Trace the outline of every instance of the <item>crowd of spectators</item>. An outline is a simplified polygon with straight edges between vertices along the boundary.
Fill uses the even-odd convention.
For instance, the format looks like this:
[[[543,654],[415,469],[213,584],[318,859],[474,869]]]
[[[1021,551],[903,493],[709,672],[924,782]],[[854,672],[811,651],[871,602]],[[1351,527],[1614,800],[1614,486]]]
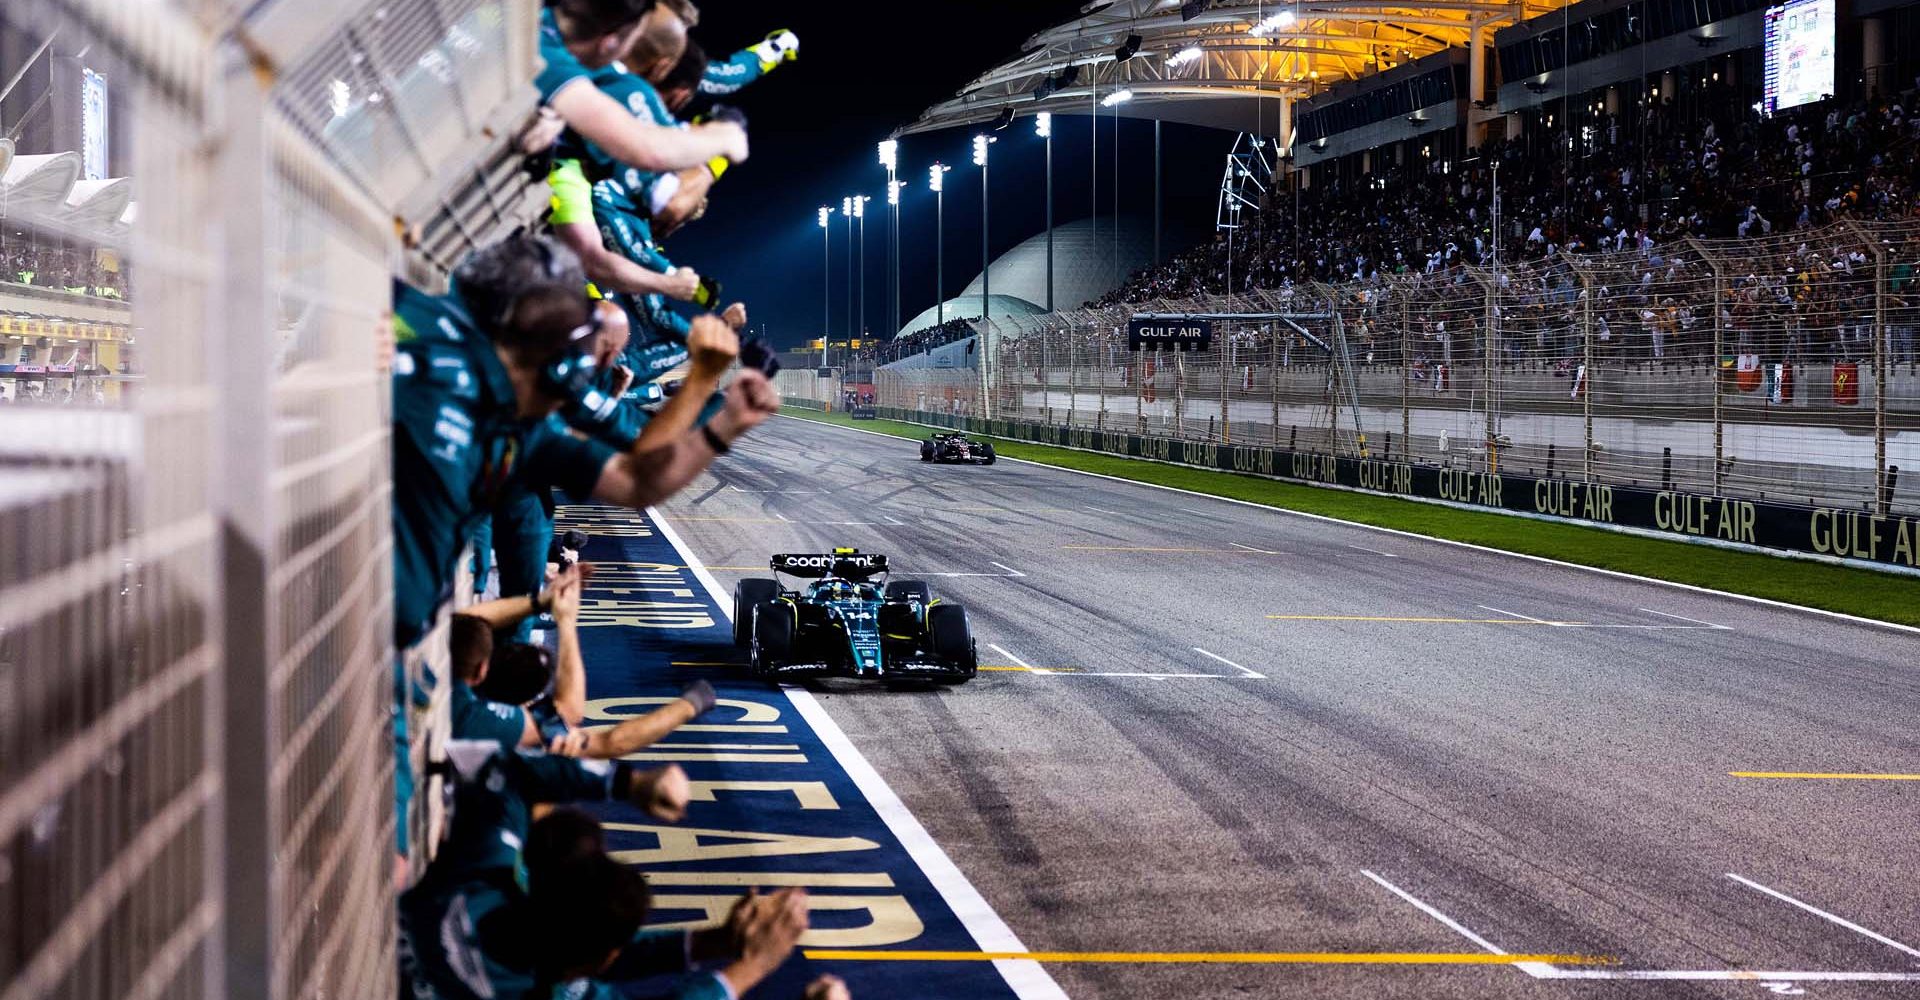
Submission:
[[[1600,352],[1659,362],[1698,361],[1711,355],[1717,318],[1725,354],[1763,354],[1769,361],[1858,359],[1872,355],[1871,323],[1875,312],[1872,249],[1843,219],[1894,225],[1905,238],[1888,240],[1888,353],[1895,360],[1912,361],[1916,303],[1910,287],[1920,221],[1920,120],[1915,95],[1845,104],[1827,102],[1772,116],[1756,114],[1731,88],[1720,87],[1693,117],[1656,102],[1633,120],[1604,115],[1591,125],[1490,142],[1457,163],[1431,159],[1418,177],[1338,179],[1302,190],[1297,211],[1284,190],[1234,234],[1231,257],[1225,236],[1135,275],[1098,304],[1108,306],[1208,294],[1332,297],[1340,304],[1354,353],[1378,360],[1397,360],[1403,319],[1415,360],[1479,359],[1487,348],[1479,336],[1491,318],[1499,330],[1495,359],[1565,362],[1582,352],[1583,330],[1591,328]],[[1496,164],[1502,205],[1498,232],[1492,216]],[[1715,317],[1715,266],[1726,278]]]
[[[0,282],[12,283],[60,290],[75,294],[106,298],[125,298],[125,278],[122,272],[105,267],[90,250],[65,248],[24,243],[0,243]]]
[[[401,995],[426,1000],[601,1000],[645,994],[688,1000],[740,1000],[782,966],[809,925],[805,890],[745,891],[713,927],[648,931],[651,896],[642,873],[613,859],[599,819],[569,803],[625,800],[666,825],[685,821],[693,792],[679,765],[650,768],[626,760],[716,705],[712,686],[696,682],[663,707],[612,726],[585,726],[586,664],[578,634],[581,603],[596,568],[578,557],[590,538],[552,530],[556,496],[640,510],[676,494],[779,408],[770,350],[743,337],[745,306],[712,303],[696,273],[667,259],[663,236],[699,218],[721,172],[748,159],[745,118],[701,97],[729,93],[797,56],[799,39],[783,30],[713,66],[688,36],[700,13],[689,0],[548,0],[540,28],[542,117],[518,141],[551,183],[554,207],[545,232],[516,234],[469,256],[444,294],[395,285],[392,428],[395,673],[394,702]],[[427,776],[450,783],[451,815],[438,842],[425,844]],[[826,975],[783,996],[847,1000],[845,983]],[[452,742],[434,751],[435,705],[448,706]],[[474,566],[472,592],[456,592],[464,564]]]
[[[937,326],[904,333],[885,343],[877,346],[872,358],[876,364],[887,364],[971,337],[975,332],[972,321],[964,319],[953,319]]]

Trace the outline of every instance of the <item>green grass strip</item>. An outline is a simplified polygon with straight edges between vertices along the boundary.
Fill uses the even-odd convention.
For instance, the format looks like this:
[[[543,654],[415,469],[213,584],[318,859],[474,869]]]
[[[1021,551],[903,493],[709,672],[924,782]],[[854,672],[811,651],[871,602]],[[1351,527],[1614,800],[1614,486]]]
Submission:
[[[1920,578],[1820,562],[1732,550],[1500,514],[1479,512],[1420,502],[1008,440],[991,438],[1001,456],[1191,491],[1659,579],[1920,627]],[[787,415],[922,441],[931,428],[887,420],[853,420],[843,414],[786,408]]]

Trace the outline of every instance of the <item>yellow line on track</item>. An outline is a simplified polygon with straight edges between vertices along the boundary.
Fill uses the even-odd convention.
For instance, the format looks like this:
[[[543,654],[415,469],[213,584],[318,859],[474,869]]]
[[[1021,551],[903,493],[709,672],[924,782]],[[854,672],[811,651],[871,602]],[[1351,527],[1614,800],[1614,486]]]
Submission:
[[[1522,963],[1542,963],[1558,965],[1589,965],[1612,964],[1613,959],[1574,955],[1499,955],[1481,952],[1459,953],[1403,952],[1002,952],[802,949],[805,958],[821,961],[975,962],[1025,960],[1047,963],[1154,964],[1309,964],[1394,965],[1512,965]]]
[[[1838,780],[1900,781],[1920,781],[1920,774],[1908,773],[1835,773],[1811,772],[1756,772],[1736,771],[1727,773],[1731,776],[1739,778],[1774,779]]]
[[[1086,545],[1063,545],[1062,549],[1066,550],[1108,552],[1190,553],[1232,554],[1237,555],[1267,554],[1272,555],[1280,554],[1248,549],[1181,548],[1171,547],[1090,546]]]
[[[1354,616],[1344,615],[1266,615],[1269,620],[1380,622],[1391,623],[1485,624],[1574,626],[1586,624],[1579,622],[1565,622],[1519,619],[1478,619],[1431,617]]]

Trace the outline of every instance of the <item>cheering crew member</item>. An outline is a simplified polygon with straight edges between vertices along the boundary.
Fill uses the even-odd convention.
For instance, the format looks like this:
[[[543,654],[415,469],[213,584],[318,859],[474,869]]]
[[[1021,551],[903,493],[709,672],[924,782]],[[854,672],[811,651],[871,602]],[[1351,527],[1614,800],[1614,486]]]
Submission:
[[[478,252],[456,273],[453,293],[435,300],[401,284],[396,291],[396,335],[400,342],[394,362],[393,505],[396,641],[406,651],[425,635],[450,593],[459,554],[504,487],[519,481],[638,509],[661,501],[691,481],[737,438],[778,410],[778,397],[763,374],[743,371],[727,392],[725,406],[705,426],[655,449],[623,451],[572,435],[553,413],[579,392],[582,371],[589,372],[601,314],[587,301],[578,260],[545,240],[518,237]],[[404,804],[410,793],[411,771],[402,760],[398,794]],[[410,696],[396,670],[396,710]],[[396,734],[405,748],[404,715],[397,717]],[[720,326],[719,320],[704,316],[698,323]]]
[[[538,43],[545,67],[535,80],[543,105],[552,109],[573,131],[610,152],[618,161],[647,170],[670,171],[695,166],[721,156],[733,163],[745,162],[749,154],[745,130],[732,122],[681,130],[668,130],[640,121],[590,84],[589,70],[606,66],[630,45],[643,26],[642,21],[655,7],[653,0],[550,0],[542,13]]]

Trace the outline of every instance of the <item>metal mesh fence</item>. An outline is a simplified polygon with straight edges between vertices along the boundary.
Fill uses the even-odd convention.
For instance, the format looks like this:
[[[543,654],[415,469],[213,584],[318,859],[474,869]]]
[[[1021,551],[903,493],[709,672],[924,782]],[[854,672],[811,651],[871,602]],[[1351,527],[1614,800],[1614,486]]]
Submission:
[[[417,873],[432,842],[434,794],[423,786],[408,817],[395,817],[388,381],[382,363],[390,273],[424,274],[529,217],[531,183],[509,168],[505,137],[531,109],[535,4],[528,0],[446,0],[420,4],[246,5],[246,43],[210,32],[238,25],[215,4],[120,4],[102,0],[8,0],[0,30],[104,76],[115,101],[113,172],[130,177],[136,213],[68,196],[80,152],[0,149],[44,158],[47,197],[0,199],[0,230],[24,235],[0,248],[0,367],[33,371],[30,396],[0,407],[0,998],[376,997],[393,992],[395,822],[412,827]],[[409,721],[416,779],[444,731],[444,688]],[[444,666],[444,644],[428,642],[405,661],[416,679]]]
[[[875,374],[880,404],[949,416],[978,415],[979,385],[990,385],[991,416],[1460,467],[1881,511],[1920,507],[1911,478],[1903,486],[1899,471],[1920,461],[1920,288],[1914,287],[1920,225],[1848,225],[1755,238],[1632,248],[1369,280],[1056,313],[1022,329],[995,328],[988,371],[891,365]],[[1208,351],[1128,353],[1126,322],[1137,313],[1213,316],[1215,337]]]
[[[145,379],[99,400],[84,392],[59,409],[20,402],[0,412],[0,697],[0,997],[10,1000],[51,997],[199,998],[215,994],[210,972],[219,915],[220,605],[216,581],[217,533],[205,464],[216,407],[201,328],[214,301],[207,213],[217,201],[196,140],[204,123],[204,96],[191,73],[170,72],[207,56],[187,35],[143,10],[114,32],[50,5],[9,2],[3,15],[8,30],[60,34],[121,89],[133,118],[130,162],[145,208],[137,231],[83,223],[53,206],[8,206],[68,245],[109,252],[128,264]]]

